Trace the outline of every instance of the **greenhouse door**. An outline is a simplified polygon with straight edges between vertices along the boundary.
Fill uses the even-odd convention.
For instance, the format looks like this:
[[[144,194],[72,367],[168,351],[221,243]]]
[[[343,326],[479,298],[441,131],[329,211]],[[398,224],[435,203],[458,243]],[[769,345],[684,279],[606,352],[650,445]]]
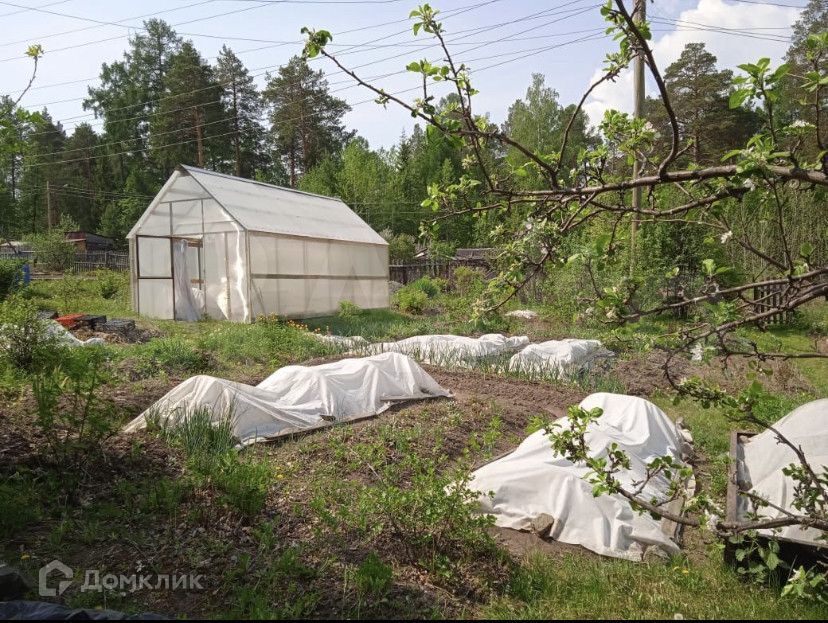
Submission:
[[[204,312],[204,295],[202,289],[200,252],[200,242],[192,241],[182,238],[177,238],[172,241],[173,255],[173,275],[174,315],[176,320],[193,321],[199,320]]]
[[[138,235],[136,239],[136,268],[138,304],[138,309],[141,314],[160,319],[173,319],[175,315],[175,308],[173,288],[173,257],[172,238],[165,236],[144,236]]]

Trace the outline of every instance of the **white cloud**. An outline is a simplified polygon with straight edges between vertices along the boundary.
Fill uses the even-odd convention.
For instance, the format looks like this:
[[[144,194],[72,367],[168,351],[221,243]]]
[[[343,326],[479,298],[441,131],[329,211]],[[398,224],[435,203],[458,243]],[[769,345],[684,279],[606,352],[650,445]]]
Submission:
[[[675,30],[660,37],[654,33],[653,52],[661,72],[679,57],[686,44],[692,42],[704,42],[708,51],[717,56],[719,68],[735,69],[739,64],[754,61],[762,57],[770,57],[773,64],[780,62],[788,48],[788,43],[763,40],[708,30],[689,28],[699,28],[694,24],[702,24],[724,29],[774,28],[788,27],[784,30],[755,31],[759,35],[790,36],[792,26],[799,17],[799,9],[768,5],[739,3],[731,4],[721,0],[699,0],[696,8],[684,10],[674,18],[686,23]],[[598,123],[606,110],[611,108],[632,112],[632,72],[628,69],[613,83],[601,84],[584,107],[592,123]],[[656,3],[654,9],[648,8],[650,18],[664,16],[661,5]],[[599,70],[593,74],[591,83],[600,78],[603,73]],[[647,83],[648,93],[654,93],[655,85]],[[658,24],[652,24],[654,29],[665,27]]]

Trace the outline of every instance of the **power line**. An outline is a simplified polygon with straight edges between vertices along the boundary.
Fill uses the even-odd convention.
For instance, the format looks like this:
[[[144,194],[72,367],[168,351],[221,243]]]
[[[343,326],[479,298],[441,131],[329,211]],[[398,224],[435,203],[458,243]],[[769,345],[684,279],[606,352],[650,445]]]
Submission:
[[[790,37],[786,37],[782,35],[768,34],[758,34],[733,28],[727,28],[684,21],[667,18],[652,18],[651,22],[676,26],[676,31],[716,32],[716,33],[759,40],[785,43],[791,41]]]
[[[0,14],[0,17],[5,17],[22,13],[28,12],[34,9],[31,7],[26,7],[26,8],[4,13]],[[73,0],[58,0],[58,1],[45,4],[35,8],[42,8],[64,4]]]
[[[243,8],[233,11],[229,11],[173,24],[172,27],[179,26],[212,19],[229,15],[233,15],[270,6],[269,3],[260,3],[255,6]],[[53,54],[59,52],[122,38],[124,35],[118,36],[96,41],[73,45],[55,49],[47,53]],[[146,30],[146,27],[139,27],[129,26],[112,22],[104,22],[92,19],[66,15],[51,11],[39,10],[43,12],[56,14],[106,25],[113,25],[133,29]],[[0,59],[0,63],[8,62],[27,58],[25,55]],[[0,4],[12,6],[20,6],[4,1],[6,0],[0,0]],[[200,36],[195,34],[191,36]]]
[[[229,116],[199,125],[188,126],[160,132],[152,132],[151,138],[192,131],[198,128],[204,128],[233,121],[236,116]],[[119,146],[133,142],[146,140],[145,136],[135,136],[126,139],[93,145],[90,149],[97,150],[114,146]],[[467,62],[473,62],[508,56],[520,55],[538,50],[544,50],[549,46],[503,53],[472,59]],[[377,80],[387,78],[391,76],[409,73],[407,69],[368,77],[367,80]],[[349,83],[345,86],[329,92],[333,94],[348,90],[359,86],[349,78],[338,83]],[[221,100],[203,103],[177,109],[169,112],[181,111],[217,103]],[[41,158],[57,155],[66,154],[67,149],[38,155]],[[477,44],[460,52],[464,54],[486,46],[486,44]],[[504,40],[517,41],[521,39],[513,39],[518,35],[511,35],[511,40],[507,37],[495,41],[500,43]],[[603,28],[591,30],[592,33],[603,32]],[[205,135],[203,139],[208,140],[216,136]],[[55,130],[46,130],[43,134],[55,133]],[[168,112],[164,111],[164,113],[157,112],[150,116],[156,116]],[[577,33],[564,33],[558,36],[563,36]],[[359,69],[364,66],[355,66],[353,70]],[[86,160],[89,158],[82,158],[79,160]],[[34,133],[29,136],[38,134]]]
[[[778,2],[763,1],[757,0],[733,0],[731,1],[744,4],[761,5],[767,5],[786,8],[790,8],[805,9],[805,6],[797,5],[786,4]]]
[[[151,149],[155,150],[178,146],[195,142],[198,139],[189,139],[159,146],[147,147],[92,157],[88,159],[84,158],[27,164],[23,162],[22,169],[37,168],[44,166],[53,166],[122,155],[128,155],[147,152]],[[517,58],[487,66],[474,71],[478,73],[501,66],[509,62],[516,62],[541,53],[576,43],[584,42],[606,38],[603,35],[599,36],[585,37],[536,49],[530,53],[518,52],[507,53],[503,56],[521,53]],[[418,91],[423,87],[419,85],[410,88],[397,91],[390,94],[397,96],[411,92]],[[372,97],[352,104],[352,108],[364,104],[376,102],[376,98]],[[210,138],[214,139],[234,135],[235,131],[214,135]],[[310,111],[309,115],[318,114]]]
[[[450,18],[487,5],[497,3],[504,0],[486,0],[474,4],[447,11],[445,17]],[[99,79],[99,75],[75,80],[43,85],[34,85],[30,90],[32,91],[94,81]],[[333,33],[337,36],[370,29],[379,28],[398,23],[409,22],[411,18],[405,18]],[[272,45],[235,52],[238,55],[270,48],[293,44],[302,44],[302,39],[290,41],[277,41],[271,42]],[[48,102],[34,105],[31,107],[41,107],[56,103],[65,103],[69,101],[79,101],[86,98],[82,97],[54,102]],[[22,89],[12,91],[8,94],[16,94],[21,93]],[[231,37],[222,37],[226,39],[234,39]],[[269,66],[274,68],[279,64]],[[91,43],[99,43],[99,40]],[[410,32],[406,30],[400,32]]]
[[[492,30],[517,23],[531,18],[535,18],[543,16],[554,9],[548,9],[506,22],[501,22],[489,25],[462,30],[456,31],[456,34],[467,33],[465,36],[452,38],[448,41],[452,43],[478,33]],[[165,96],[163,97],[121,107],[108,109],[106,113],[111,113],[149,104],[159,103],[178,96]],[[359,69],[364,67],[409,55],[409,50],[404,52],[384,58],[380,61],[374,61],[355,66],[354,69]],[[355,48],[359,46],[376,42],[388,38],[387,36],[359,44],[353,44],[337,55],[342,56],[355,53],[351,48]],[[267,66],[252,69],[251,77],[259,77],[266,75],[267,71],[259,71],[281,66],[278,64]],[[463,13],[487,4],[492,4],[495,0],[488,1],[457,10]],[[69,120],[87,117],[92,117],[96,116],[96,112],[84,114],[76,115],[63,120]],[[327,75],[327,77],[344,73],[339,69]],[[406,70],[383,75],[378,77],[385,77],[399,73],[406,73]],[[432,43],[418,45],[419,49],[431,47]],[[212,86],[192,91],[194,93],[213,88]],[[350,78],[346,80],[335,82],[330,84],[340,84],[346,82],[350,82]],[[146,115],[142,114],[134,117],[131,119],[143,119]],[[562,6],[574,4],[585,0],[577,0],[574,2],[570,2]],[[449,17],[455,17],[461,13],[456,13]],[[118,120],[119,122],[129,120],[130,118],[123,120]],[[410,32],[405,29],[404,33]],[[577,10],[583,12],[582,8]],[[42,104],[39,106],[44,106],[47,104]],[[561,20],[552,20],[556,22]],[[529,31],[520,31],[524,33]],[[402,33],[393,33],[397,35]],[[215,103],[222,100],[216,100]],[[72,100],[63,100],[66,101],[74,101]],[[562,33],[565,35],[570,33]],[[553,22],[546,22],[548,24]]]
[[[150,17],[154,17],[163,14],[173,12],[206,4],[210,4],[218,0],[202,0],[195,3],[160,11],[122,19],[115,22],[105,22],[67,15],[66,17],[96,22],[94,25],[45,35],[34,36],[12,42],[0,43],[0,47],[6,47],[34,41],[40,42],[50,38],[72,34],[102,27],[107,25],[123,27],[131,29],[146,30],[142,27],[124,25],[123,22]],[[0,2],[0,4],[7,4],[4,2]]]
[[[563,17],[540,25],[487,42],[471,42],[471,47],[461,50],[460,53],[467,53],[483,47],[503,42],[520,41],[537,37],[526,38],[519,36],[555,22],[562,21]],[[163,114],[167,114],[223,102],[223,98],[206,102],[201,102],[193,105],[162,112],[158,111],[145,115],[140,115],[130,118],[115,120],[119,123],[135,120],[143,120],[147,117],[151,118]],[[604,28],[574,31],[543,36],[544,38],[566,36],[577,34],[602,32]],[[384,79],[392,76],[410,73],[406,69],[390,72],[367,77],[370,80]],[[348,84],[349,86],[333,90],[332,93],[344,91],[357,86],[348,78],[330,83],[328,85]],[[481,32],[481,28],[475,28],[467,35],[450,40],[450,44]],[[55,129],[32,133],[28,136],[36,136],[42,134],[53,134],[61,130]],[[378,64],[374,61],[355,66],[351,69],[356,70]],[[226,121],[233,121],[233,116],[211,122],[204,125],[212,125]],[[100,144],[94,147],[98,148],[109,145],[122,143],[124,141],[115,141],[107,144]],[[124,140],[129,141],[144,140],[144,136],[137,136]],[[193,129],[197,126],[191,126],[186,128],[164,133],[164,134]],[[406,51],[388,58],[406,56],[410,53]],[[503,26],[502,22],[486,29],[491,30]],[[345,72],[338,70],[328,75],[335,75]],[[473,60],[487,60],[492,57],[481,57]],[[506,54],[521,53],[520,51]],[[437,58],[431,61],[436,62]],[[494,55],[498,57],[503,55]]]

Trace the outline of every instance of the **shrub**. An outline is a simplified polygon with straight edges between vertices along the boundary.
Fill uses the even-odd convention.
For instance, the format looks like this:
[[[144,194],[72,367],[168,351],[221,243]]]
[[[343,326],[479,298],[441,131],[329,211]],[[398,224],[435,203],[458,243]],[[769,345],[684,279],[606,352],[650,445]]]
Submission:
[[[415,288],[411,286],[406,286],[398,291],[393,298],[393,302],[401,311],[416,314],[421,314],[425,309],[428,303],[428,296],[420,289]]]
[[[50,271],[63,272],[71,268],[75,257],[76,249],[74,244],[66,240],[66,233],[73,230],[77,229],[77,225],[68,218],[62,218],[59,226],[53,228],[44,233],[34,234],[27,239],[35,253],[36,261],[42,264]]]
[[[484,281],[484,274],[480,269],[472,268],[465,266],[459,266],[453,272],[452,279],[456,292],[462,295],[477,295],[483,292]]]
[[[22,280],[22,269],[25,262],[18,260],[0,260],[0,301],[5,299],[17,289]]]
[[[9,539],[17,533],[36,522],[39,517],[39,509],[37,503],[36,489],[30,479],[24,478],[17,473],[0,481],[0,507],[3,511],[0,515],[0,539]]]
[[[320,520],[333,530],[351,531],[373,545],[384,542],[393,546],[389,549],[406,562],[417,564],[444,578],[452,576],[455,563],[459,561],[494,557],[498,551],[493,539],[487,531],[494,521],[493,516],[477,514],[479,493],[469,488],[471,477],[467,464],[452,465],[438,438],[431,446],[434,456],[424,456],[415,445],[423,442],[422,429],[401,430],[388,426],[381,430],[378,438],[371,443],[355,444],[349,439],[332,438],[332,461],[343,457],[369,469],[373,476],[371,484],[344,480],[326,481],[311,503]],[[365,577],[382,575],[373,563],[364,572]],[[382,582],[380,577],[374,584]]]
[[[352,318],[359,315],[362,311],[360,307],[352,302],[346,300],[342,300],[339,304],[339,317],[344,318]]]
[[[98,290],[102,298],[107,299],[114,299],[121,291],[125,283],[125,277],[114,271],[99,271],[97,283]]]
[[[89,281],[73,274],[65,274],[60,279],[54,280],[52,287],[55,296],[59,301],[61,313],[68,313],[77,310],[79,301],[87,292]]]
[[[112,433],[114,420],[112,406],[98,398],[97,391],[107,380],[107,353],[104,348],[92,346],[72,349],[62,349],[53,366],[43,367],[32,379],[32,389],[36,404],[36,424],[45,437],[55,459],[64,466],[70,464],[76,468],[87,455],[99,449],[100,442]]]
[[[433,298],[440,294],[441,291],[445,288],[446,282],[442,279],[425,276],[409,284],[409,287],[417,289],[426,294],[428,298]]]
[[[157,428],[164,439],[172,445],[181,448],[190,460],[196,463],[213,460],[210,458],[224,453],[234,448],[237,442],[232,432],[234,416],[232,412],[228,412],[221,417],[214,421],[213,415],[210,409],[203,407],[198,407],[191,410],[182,412],[175,418],[161,422],[156,413],[149,413],[147,418],[149,427],[153,429]]]
[[[16,297],[12,297],[0,303],[0,357],[17,369],[30,372],[47,363],[62,347],[58,342],[54,334],[49,331],[49,321],[39,317],[36,305],[31,301]]]
[[[432,241],[429,245],[428,249],[429,255],[431,258],[439,260],[447,260],[451,259],[455,256],[456,248],[454,244],[446,241]]]
[[[389,245],[388,249],[389,255],[389,260],[393,262],[406,262],[410,261],[414,258],[416,251],[416,242],[414,236],[407,234],[399,234],[388,239]]]
[[[386,594],[391,584],[393,577],[393,572],[392,568],[384,563],[373,551],[365,559],[357,568],[353,574],[353,581],[358,595],[361,600],[366,597],[381,598]]]

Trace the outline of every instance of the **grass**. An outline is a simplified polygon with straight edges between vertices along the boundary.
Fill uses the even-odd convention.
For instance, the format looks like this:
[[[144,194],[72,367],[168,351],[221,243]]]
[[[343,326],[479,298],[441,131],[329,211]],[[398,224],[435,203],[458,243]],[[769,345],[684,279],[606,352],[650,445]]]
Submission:
[[[58,555],[77,569],[97,568],[126,573],[140,560],[209,576],[211,583],[205,594],[138,593],[124,596],[110,591],[66,594],[70,605],[215,617],[251,618],[456,616],[496,618],[673,618],[827,618],[827,607],[779,597],[778,588],[747,585],[722,563],[721,552],[694,536],[688,556],[663,564],[634,564],[576,552],[507,562],[468,513],[464,497],[447,495],[446,485],[460,477],[470,461],[499,454],[527,434],[526,425],[511,430],[495,409],[460,410],[451,402],[432,408],[393,411],[360,427],[348,426],[235,452],[229,422],[213,427],[206,416],[191,418],[188,426],[156,430],[158,437],[142,437],[90,467],[90,481],[76,500],[67,500],[48,472],[0,464],[0,556],[35,576],[40,565]],[[107,347],[120,367],[141,372],[137,381],[127,375],[113,380],[109,389],[128,396],[149,379],[158,381],[158,397],[175,383],[163,376],[181,378],[201,372],[249,382],[281,366],[329,353],[330,349],[308,335],[303,325],[267,320],[247,326],[217,322],[180,323],[139,320],[139,324],[159,336],[146,344],[120,344]],[[371,341],[394,340],[426,333],[477,334],[491,330],[519,335],[528,329],[534,338],[601,337],[628,359],[638,357],[648,337],[664,330],[658,323],[646,323],[617,335],[613,344],[594,328],[574,324],[555,308],[540,308],[541,322],[474,326],[465,321],[469,299],[436,293],[425,314],[416,316],[389,310],[348,310],[346,314],[306,321],[309,329],[341,335],[362,335]],[[705,410],[688,401],[673,406],[671,396],[661,392],[649,397],[672,416],[685,419],[705,460],[703,481],[720,501],[724,497],[730,424],[716,409]],[[105,298],[96,280],[34,283],[27,295],[40,307],[132,318],[126,290],[119,287],[113,298]],[[791,368],[805,379],[808,390],[766,392],[759,410],[770,421],[809,399],[828,393],[828,361],[796,360]],[[796,327],[744,332],[763,347],[808,350],[825,332],[826,305],[808,311]],[[567,382],[588,391],[624,391],[624,379],[611,370]],[[28,381],[27,376],[1,369],[0,392],[16,401],[10,410],[24,414],[26,402],[17,393]]]
[[[677,559],[665,564],[641,564],[567,554],[554,558],[533,555],[511,581],[508,597],[496,599],[481,610],[484,618],[507,619],[670,619],[679,616],[688,619],[708,618],[719,619],[823,619],[828,611],[825,606],[804,604],[790,599],[780,599],[775,591],[745,584],[732,572],[717,561],[718,555],[712,555],[698,562]]]

